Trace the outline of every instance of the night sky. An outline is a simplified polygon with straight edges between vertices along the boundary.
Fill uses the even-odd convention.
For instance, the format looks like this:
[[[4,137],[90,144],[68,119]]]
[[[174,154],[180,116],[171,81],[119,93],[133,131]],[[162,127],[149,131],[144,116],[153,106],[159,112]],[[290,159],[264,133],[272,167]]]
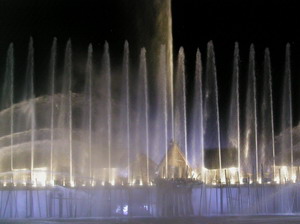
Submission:
[[[189,86],[193,81],[193,73],[196,49],[199,47],[204,57],[206,53],[206,44],[209,40],[213,40],[215,45],[218,80],[220,88],[221,114],[226,110],[226,103],[228,99],[232,68],[234,42],[238,41],[240,45],[242,71],[247,71],[248,50],[251,43],[255,44],[257,59],[257,74],[259,82],[262,68],[263,54],[265,46],[270,48],[273,68],[274,90],[275,103],[279,102],[284,68],[284,56],[285,46],[287,42],[291,43],[292,59],[292,71],[295,119],[297,123],[300,104],[298,95],[300,66],[298,66],[300,60],[299,9],[296,5],[296,1],[284,1],[268,3],[267,1],[224,1],[208,0],[204,1],[196,0],[172,0],[174,51],[175,57],[180,46],[184,46],[186,54],[186,62],[188,75],[187,80]],[[142,12],[146,0],[107,0],[103,1],[83,0],[64,1],[44,0],[28,0],[24,1],[16,0],[0,0],[0,71],[3,75],[7,48],[10,42],[14,42],[16,59],[16,76],[24,77],[28,42],[30,35],[34,38],[36,65],[36,82],[41,82],[44,78],[45,70],[48,66],[51,44],[54,36],[58,38],[59,54],[62,55],[67,40],[71,37],[75,58],[86,54],[88,43],[93,43],[95,50],[95,57],[99,57],[105,40],[110,43],[112,64],[121,62],[124,40],[128,40],[131,47],[132,57],[137,57],[139,48],[148,45],[139,38],[135,25],[140,15],[147,15]],[[247,79],[241,77],[242,84]]]

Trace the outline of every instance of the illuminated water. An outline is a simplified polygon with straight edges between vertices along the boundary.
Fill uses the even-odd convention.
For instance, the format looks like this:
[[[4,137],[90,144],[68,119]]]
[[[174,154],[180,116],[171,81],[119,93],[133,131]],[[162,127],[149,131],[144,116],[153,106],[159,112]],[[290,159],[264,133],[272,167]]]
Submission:
[[[105,219],[101,220],[97,219],[81,219],[73,220],[75,219],[70,220],[66,219],[60,220],[16,220],[12,221],[10,220],[6,220],[0,223],[16,223],[20,224],[35,223],[46,224],[65,223],[88,224],[115,224],[119,223],[142,224],[158,224],[162,223],[167,224],[169,223],[176,224],[225,224],[229,223],[236,224],[254,224],[258,223],[265,224],[280,224],[282,223],[297,224],[300,217],[298,216],[283,216],[279,215],[277,216],[251,216],[229,217],[207,217],[185,218],[149,218],[121,219],[123,220],[117,219]]]
[[[280,134],[274,138],[274,125],[270,55],[269,50],[265,50],[262,99],[258,101],[255,68],[254,45],[250,49],[248,68],[248,78],[245,104],[241,104],[239,82],[240,71],[238,44],[234,50],[232,91],[229,108],[230,113],[227,140],[228,146],[221,142],[221,128],[219,109],[219,92],[213,43],[209,42],[207,48],[206,69],[203,73],[200,50],[196,55],[194,97],[193,101],[188,101],[185,65],[185,57],[183,47],[179,51],[174,87],[174,117],[175,139],[169,138],[172,130],[168,93],[166,59],[166,47],[161,45],[155,85],[149,83],[146,49],[141,49],[140,57],[135,59],[139,64],[136,70],[129,63],[129,45],[125,41],[122,74],[115,74],[111,67],[109,45],[105,42],[100,72],[94,69],[97,63],[93,56],[93,45],[88,46],[86,61],[86,69],[80,75],[84,80],[80,88],[73,87],[77,80],[70,39],[66,45],[62,72],[58,72],[57,59],[57,40],[54,39],[50,56],[48,88],[42,96],[35,96],[34,67],[34,53],[33,40],[30,38],[27,63],[26,78],[22,99],[15,99],[15,84],[13,46],[9,45],[1,102],[0,123],[1,172],[0,213],[2,217],[20,218],[24,217],[55,217],[180,216],[230,214],[255,214],[298,213],[300,200],[298,190],[299,169],[297,161],[294,157],[293,136],[297,136],[297,128],[292,128],[289,44],[287,47],[283,98],[288,100],[283,102],[284,115],[279,121],[283,127]],[[242,105],[247,113],[243,114],[245,126],[241,125],[242,119],[240,112]],[[283,152],[287,147],[289,152],[287,157]],[[163,109],[157,111],[156,105]],[[262,122],[258,126],[258,117]]]

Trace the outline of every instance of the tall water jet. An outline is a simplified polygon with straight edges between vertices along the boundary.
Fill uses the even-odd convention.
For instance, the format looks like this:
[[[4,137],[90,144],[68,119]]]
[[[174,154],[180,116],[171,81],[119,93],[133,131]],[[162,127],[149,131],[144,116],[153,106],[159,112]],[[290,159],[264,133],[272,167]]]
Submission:
[[[183,48],[181,47],[178,54],[177,70],[176,75],[176,83],[175,81],[176,90],[175,92],[176,100],[174,100],[174,107],[175,111],[174,118],[175,138],[174,140],[183,148],[185,157],[185,161],[187,162],[188,155],[187,148],[187,126],[186,105],[186,87],[185,66],[185,57]]]
[[[250,56],[249,69],[249,73],[252,77],[253,85],[253,106],[254,112],[253,110],[254,116],[254,132],[255,150],[255,163],[256,169],[255,167],[256,181],[260,180],[259,179],[259,173],[258,154],[258,146],[257,119],[257,96],[256,83],[255,64],[255,53],[254,46],[253,44],[250,50]]]
[[[89,168],[89,178],[91,185],[93,181],[92,164],[92,108],[93,104],[92,99],[92,81],[93,83],[92,77],[92,73],[93,69],[92,65],[93,49],[92,44],[89,44],[88,51],[88,55],[86,69],[86,89],[87,95],[86,93],[86,98],[88,105],[87,104],[88,112],[88,118],[87,116],[88,124],[88,151],[89,165],[88,170]]]
[[[137,23],[138,42],[140,46],[145,46],[147,50],[147,54],[149,59],[148,62],[149,73],[152,74],[152,72],[157,74],[159,70],[157,70],[159,62],[156,56],[160,54],[160,47],[162,44],[166,46],[166,61],[168,92],[167,90],[168,108],[168,115],[169,129],[169,139],[175,139],[174,126],[174,89],[173,66],[173,46],[172,23],[172,15],[171,0],[167,0],[163,1],[159,0],[155,0],[153,1],[144,1],[137,4],[138,14],[136,19]],[[147,26],[143,25],[147,23]]]
[[[171,0],[163,1],[155,0],[154,4],[158,11],[158,15],[156,19],[156,25],[154,36],[152,40],[152,47],[157,48],[155,56],[159,54],[159,46],[163,43],[166,47],[166,58],[167,56],[166,65],[166,71],[168,87],[168,95],[170,107],[171,113],[170,111],[171,131],[171,138],[175,140],[174,117],[174,89],[173,66],[173,46],[172,23],[172,17]]]
[[[35,131],[36,127],[35,112],[35,104],[34,83],[34,55],[33,40],[31,36],[29,43],[28,52],[27,63],[26,74],[26,78],[25,95],[24,93],[25,99],[29,100],[30,120],[30,137],[31,135],[30,142],[30,152],[31,157],[30,161],[31,181],[33,185],[34,183],[34,173],[33,175],[34,169],[35,149]]]
[[[219,178],[215,181],[223,181],[222,170],[221,150],[220,133],[219,107],[218,100],[218,95],[217,74],[215,61],[215,57],[213,43],[211,40],[207,45],[207,52],[206,71],[204,83],[204,90],[205,94],[204,101],[204,148],[206,149],[205,153],[206,158],[210,160],[210,164],[206,164],[206,166],[210,166],[210,168],[219,169]],[[208,154],[212,153],[213,156]],[[217,151],[217,156],[215,152],[215,151]]]
[[[166,62],[167,58],[166,51],[166,47],[165,45],[161,45],[159,57],[159,68],[158,73],[159,87],[158,85],[159,96],[160,96],[158,100],[162,106],[162,114],[164,127],[163,128],[163,144],[165,156],[166,156],[165,161],[165,177],[168,177],[168,118],[169,120],[168,111],[168,95],[167,68],[167,64]],[[162,126],[160,122],[159,127]]]
[[[192,124],[191,149],[191,158],[190,160],[193,167],[200,168],[200,172],[202,180],[204,180],[204,166],[205,168],[204,159],[204,151],[203,122],[203,97],[202,70],[203,70],[202,65],[201,54],[199,49],[197,49],[196,58],[194,89],[192,115],[191,120]]]
[[[54,110],[55,104],[54,100],[55,96],[55,81],[56,65],[57,45],[57,40],[58,39],[54,38],[51,50],[50,63],[50,85],[51,105],[51,115],[50,134],[50,181],[53,185],[53,159],[54,141]]]
[[[173,45],[172,26],[172,17],[171,4],[171,0],[167,0],[169,1],[165,1],[166,6],[167,19],[166,24],[167,22],[166,28],[167,26],[166,33],[167,38],[166,36],[167,41],[165,41],[165,43],[167,47],[167,63],[166,61],[167,67],[167,72],[169,79],[170,91],[169,96],[170,94],[171,114],[171,123],[172,137],[174,140],[174,89],[173,84],[174,86],[173,77]],[[160,19],[162,19],[164,15],[161,15]],[[164,27],[160,29],[164,30]]]
[[[273,89],[272,91],[273,86],[272,81],[271,69],[270,54],[268,50],[267,52],[267,56],[266,60],[268,65],[269,77],[269,83],[270,103],[271,121],[271,129],[272,135],[271,133],[272,143],[272,151],[273,173],[273,177],[275,180],[275,168],[276,162],[275,145],[274,122],[274,118],[273,101]]]
[[[240,98],[239,77],[240,73],[239,64],[240,57],[239,56],[239,47],[238,43],[235,43],[234,54],[233,68],[232,83],[231,90],[230,105],[229,109],[228,128],[228,149],[231,150],[236,149],[237,153],[236,154],[236,158],[231,158],[235,161],[236,160],[238,176],[238,181],[242,180],[241,179],[240,177],[241,167],[241,150],[240,137],[241,139],[240,132]]]
[[[14,143],[13,139],[14,127],[14,112],[13,108],[14,96],[14,61],[13,44],[10,44],[7,57],[7,68],[6,66],[7,72],[7,76],[9,76],[10,84],[9,95],[11,111],[10,116],[10,127],[11,139],[10,143],[11,153],[11,169],[12,171],[14,166],[13,161],[13,147]]]
[[[279,156],[280,155],[282,159],[281,165],[290,166],[290,176],[286,177],[282,177],[290,180],[294,179],[293,162],[294,164],[293,151],[293,130],[292,97],[291,77],[290,56],[290,44],[287,44],[286,46],[285,65],[283,91],[282,96],[281,119],[281,128],[282,138]],[[289,149],[289,152],[284,151]],[[288,159],[286,156],[284,155],[288,155]]]
[[[140,56],[140,60],[139,77],[141,81],[140,83],[142,91],[143,92],[139,92],[143,95],[141,97],[143,104],[144,114],[142,123],[145,129],[144,132],[145,133],[144,138],[144,142],[146,149],[146,183],[149,184],[149,120],[148,115],[149,111],[148,92],[148,84],[146,56],[146,52],[145,48],[142,48],[141,51]]]
[[[131,172],[130,168],[131,164],[130,155],[131,157],[130,149],[131,143],[130,138],[131,140],[130,129],[130,91],[129,72],[129,45],[127,41],[126,40],[124,45],[123,66],[123,76],[125,76],[125,101],[126,125],[126,136],[127,156],[127,165],[128,167],[127,176],[128,174],[127,179],[128,183],[131,183]]]
[[[64,78],[65,78],[64,82],[64,86],[63,88],[66,93],[67,99],[67,104],[66,113],[65,115],[67,120],[68,132],[68,140],[69,162],[69,179],[70,185],[74,185],[73,176],[73,124],[72,117],[73,119],[72,108],[72,55],[71,40],[68,40],[65,51],[64,66]]]
[[[265,50],[264,60],[263,81],[262,98],[260,116],[260,123],[259,153],[259,163],[261,166],[261,175],[266,172],[273,173],[273,180],[275,177],[275,149],[274,140],[273,107],[273,100],[272,87],[271,64],[269,48]],[[271,170],[270,168],[274,168]],[[263,175],[261,178],[263,179]]]
[[[0,102],[0,106],[2,110],[8,108],[12,108],[10,109],[9,120],[9,129],[7,134],[10,134],[10,164],[9,168],[12,172],[14,168],[14,149],[13,151],[14,143],[14,135],[13,137],[14,129],[14,77],[14,47],[13,43],[11,43],[8,48],[7,52],[5,69],[5,73],[4,82],[2,88],[2,92]],[[3,129],[0,131],[5,133]]]
[[[245,117],[246,121],[244,131],[244,142],[243,159],[244,177],[245,175],[249,178],[249,174],[254,174],[256,178],[252,177],[252,180],[258,181],[259,170],[258,165],[258,152],[257,129],[257,113],[256,109],[257,105],[256,92],[256,87],[255,64],[255,55],[254,46],[253,43],[250,47],[249,58],[248,71],[247,90],[245,110],[247,112]],[[254,165],[254,167],[251,166]],[[253,154],[252,152],[253,149]]]
[[[14,61],[13,48],[13,44],[10,44],[8,52],[8,56],[7,67],[7,73],[6,73],[10,78],[10,91],[9,89],[10,97],[10,105],[11,109],[10,120],[11,126],[10,124],[11,142],[11,169],[12,171],[14,166],[13,163],[13,147],[14,143],[13,139],[14,127],[14,112],[13,108],[14,94]]]
[[[114,184],[115,179],[114,181],[112,178],[111,171],[112,166],[111,165],[111,144],[112,138],[111,140],[112,122],[112,118],[111,120],[112,112],[112,108],[111,83],[111,77],[110,62],[109,47],[108,42],[105,42],[104,49],[104,72],[106,87],[106,106],[107,126],[107,137],[108,163],[108,180],[110,184]]]
[[[156,0],[152,1],[130,1],[131,6],[138,12],[135,18],[136,23],[134,28],[137,34],[134,38],[138,40],[132,45],[132,49],[139,48],[143,46],[147,49],[147,64],[149,77],[148,78],[151,95],[149,96],[151,121],[155,118],[155,122],[150,122],[149,127],[149,134],[152,139],[150,142],[150,147],[157,149],[164,147],[164,141],[163,137],[160,133],[163,129],[162,122],[164,122],[164,104],[160,101],[163,96],[159,93],[161,84],[160,69],[160,60],[159,58],[161,45],[165,45],[166,49],[166,74],[165,74],[167,82],[167,104],[168,142],[170,142],[175,139],[174,118],[174,81],[175,83],[173,72],[173,48],[172,25],[172,11],[171,0]],[[159,159],[164,153],[159,150],[153,150],[150,154],[151,159]],[[132,100],[132,104],[134,104],[134,100]]]

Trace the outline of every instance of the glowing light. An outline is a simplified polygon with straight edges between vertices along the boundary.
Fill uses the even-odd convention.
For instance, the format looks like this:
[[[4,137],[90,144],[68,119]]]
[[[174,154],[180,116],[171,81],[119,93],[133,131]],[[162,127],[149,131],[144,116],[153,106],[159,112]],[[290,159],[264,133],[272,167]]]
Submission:
[[[74,181],[71,181],[70,184],[71,187],[75,187],[75,185]]]
[[[262,179],[260,178],[259,177],[257,181],[260,185],[262,183]]]
[[[230,181],[231,184],[235,184],[235,178],[231,178]]]
[[[33,172],[32,173],[32,183],[33,187],[35,187],[39,185],[40,186],[44,186],[46,185],[47,175],[47,167],[40,167],[38,168],[34,168]]]
[[[293,183],[296,183],[296,175],[292,175],[291,179]]]
[[[193,170],[191,173],[191,177],[190,175],[191,178],[196,178],[198,176],[197,172]]]
[[[50,180],[49,183],[50,186],[54,186],[54,180]]]
[[[287,177],[288,171],[288,170],[287,166],[283,166],[279,169],[281,170],[281,174],[282,176]]]
[[[7,186],[7,182],[3,182],[3,186],[6,187]]]
[[[224,174],[225,173],[223,173],[220,179],[221,183],[226,183],[226,178]]]
[[[244,184],[242,176],[239,181],[239,184],[242,185]]]
[[[143,182],[141,180],[139,184],[141,186],[143,186]]]
[[[123,213],[124,215],[128,215],[128,205],[125,205],[123,208]]]
[[[115,211],[117,212],[115,213],[126,215],[128,215],[128,205],[124,205],[123,207],[119,206],[117,208]]]
[[[237,174],[237,170],[239,170],[235,167],[232,167],[228,168],[228,169],[230,177],[230,184],[235,184],[236,183],[236,179],[235,175]]]
[[[232,167],[228,168],[228,169],[231,175],[233,175],[237,172],[237,168],[235,167]]]
[[[94,187],[95,185],[95,181],[93,181],[95,180],[91,181],[91,186]]]
[[[112,180],[111,183],[112,186],[115,186],[115,180]]]

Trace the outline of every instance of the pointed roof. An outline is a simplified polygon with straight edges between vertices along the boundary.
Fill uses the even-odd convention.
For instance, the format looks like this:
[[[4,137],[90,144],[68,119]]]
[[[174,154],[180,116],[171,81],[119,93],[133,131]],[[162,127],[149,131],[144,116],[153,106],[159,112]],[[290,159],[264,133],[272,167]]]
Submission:
[[[178,144],[174,142],[171,142],[170,146],[167,153],[167,157],[166,154],[161,161],[158,168],[160,169],[160,168],[166,164],[166,159],[167,161],[168,166],[178,167],[182,167],[189,166],[188,163],[188,162],[185,157]]]

